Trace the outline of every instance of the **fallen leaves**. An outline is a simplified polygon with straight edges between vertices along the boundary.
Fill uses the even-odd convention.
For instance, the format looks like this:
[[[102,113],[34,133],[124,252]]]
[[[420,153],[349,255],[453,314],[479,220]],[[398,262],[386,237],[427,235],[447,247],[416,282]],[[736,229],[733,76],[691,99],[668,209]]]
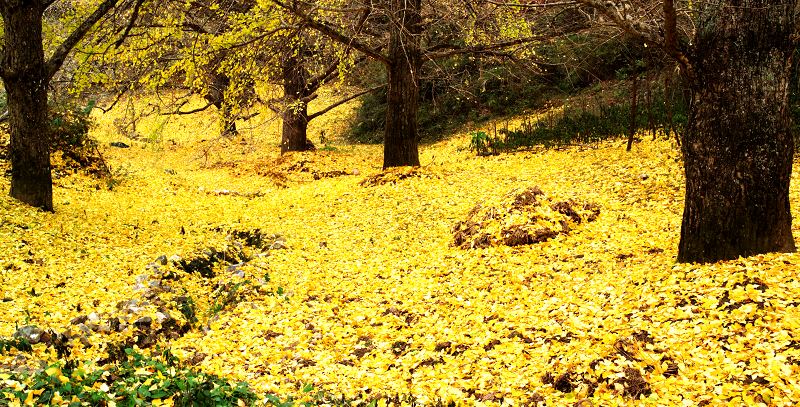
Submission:
[[[613,141],[588,150],[547,151],[477,158],[464,149],[469,140],[457,138],[421,150],[422,167],[381,171],[379,149],[366,146],[273,158],[274,143],[243,155],[225,167],[184,158],[198,156],[202,146],[184,138],[173,149],[117,149],[106,154],[112,166],[128,170],[114,191],[98,190],[78,175],[66,177],[56,189],[56,214],[39,213],[0,196],[0,286],[7,301],[0,303],[0,334],[10,337],[18,324],[63,329],[73,318],[94,312],[105,317],[118,314],[116,303],[140,298],[136,276],[153,274],[146,267],[161,255],[186,257],[187,264],[207,250],[244,242],[252,261],[229,272],[229,262],[210,262],[208,277],[183,271],[173,262],[160,266],[161,275],[176,274],[162,300],[177,307],[176,299],[192,297],[201,326],[170,342],[175,354],[205,371],[248,382],[260,392],[305,397],[304,387],[364,401],[382,398],[429,403],[449,399],[478,404],[529,403],[599,405],[796,404],[800,397],[800,317],[796,254],[772,254],[709,265],[674,264],[682,205],[682,177],[675,147],[666,142],[641,142],[631,154]],[[491,243],[468,251],[453,246],[453,225],[470,218],[480,231],[460,244],[487,233]],[[13,350],[0,356],[0,363],[9,367],[20,354],[31,367],[56,357],[44,344],[35,344],[30,354]],[[120,336],[90,333],[91,347],[76,349],[75,354],[92,361],[105,357],[107,342]],[[152,317],[151,329],[158,329],[158,307],[150,303],[135,318]],[[503,245],[518,232],[529,245]],[[279,233],[286,241],[284,250],[265,250],[276,243]],[[546,228],[558,235],[537,239],[536,230]],[[793,208],[800,208],[794,189]],[[214,304],[225,304],[214,314]]]

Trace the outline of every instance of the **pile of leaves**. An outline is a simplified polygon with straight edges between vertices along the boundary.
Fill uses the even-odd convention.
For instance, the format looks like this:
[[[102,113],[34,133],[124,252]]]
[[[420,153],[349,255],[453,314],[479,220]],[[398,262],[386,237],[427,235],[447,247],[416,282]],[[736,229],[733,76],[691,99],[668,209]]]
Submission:
[[[458,222],[453,229],[453,245],[465,249],[483,248],[497,245],[516,246],[533,244],[547,241],[561,234],[566,234],[582,223],[595,221],[600,212],[599,206],[591,203],[580,204],[571,199],[558,201],[547,197],[539,187],[534,186],[522,191],[515,190],[506,195],[497,203],[479,203],[469,213],[466,220]]]
[[[399,181],[410,178],[437,178],[438,176],[425,168],[417,166],[407,166],[403,167],[396,167],[388,168],[376,174],[363,179],[360,183],[360,185],[368,187],[390,184],[394,184]]]

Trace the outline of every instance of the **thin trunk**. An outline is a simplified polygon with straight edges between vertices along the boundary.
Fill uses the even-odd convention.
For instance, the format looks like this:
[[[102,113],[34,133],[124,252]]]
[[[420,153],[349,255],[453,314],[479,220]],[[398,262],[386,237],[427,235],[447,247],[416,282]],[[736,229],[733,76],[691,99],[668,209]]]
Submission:
[[[384,168],[400,166],[419,166],[418,141],[419,137],[417,116],[419,103],[419,79],[422,62],[419,40],[421,29],[421,0],[391,0],[395,21],[390,31],[390,39],[388,51],[388,78],[387,111],[384,141]]]
[[[668,70],[664,78],[664,99],[666,118],[666,123],[664,131],[668,140],[671,136],[671,132],[673,128],[672,94],[671,81],[671,72]],[[676,134],[676,141],[679,147],[680,145],[680,139]]]
[[[637,113],[637,105],[638,83],[638,75],[634,74],[632,81],[631,98],[631,105],[630,122],[629,135],[627,144],[626,151],[631,151],[632,145],[634,140],[637,127],[636,119]]]
[[[42,15],[44,8],[38,1],[30,5],[14,7],[2,7],[2,14],[5,27],[5,57],[2,62],[3,66],[3,80],[7,93],[11,134],[10,146],[11,170],[11,181],[10,196],[28,204],[49,211],[53,211],[52,186],[49,145],[50,141],[50,128],[47,112],[47,91],[46,86],[48,79],[42,44]]]
[[[304,151],[308,149],[307,129],[308,125],[308,108],[306,99],[310,96],[308,86],[308,74],[303,56],[304,48],[300,46],[294,55],[288,56],[284,61],[282,69],[285,104],[283,115],[283,125],[282,130],[281,153],[292,151]]]
[[[656,140],[656,128],[654,122],[653,114],[652,91],[651,81],[648,77],[646,84],[646,96],[647,110],[648,108],[647,114],[648,126],[651,132],[652,136],[652,140]]]
[[[700,27],[701,34],[695,44],[696,81],[691,82],[692,96],[688,124],[683,145],[686,180],[686,195],[678,257],[680,262],[710,262],[769,252],[788,252],[796,250],[791,228],[789,192],[793,152],[793,145],[788,104],[791,58],[794,48],[791,38],[793,31],[793,1],[774,2],[763,0],[749,2],[745,8],[724,3],[713,23],[714,27]]]
[[[214,70],[219,63],[215,63],[209,68],[208,77],[210,83],[208,92],[204,97],[208,102],[213,104],[217,109],[220,115],[222,131],[221,132],[222,136],[226,137],[238,135],[238,131],[236,127],[236,119],[229,101],[226,100],[226,93],[231,83],[230,79],[226,74],[217,72]]]

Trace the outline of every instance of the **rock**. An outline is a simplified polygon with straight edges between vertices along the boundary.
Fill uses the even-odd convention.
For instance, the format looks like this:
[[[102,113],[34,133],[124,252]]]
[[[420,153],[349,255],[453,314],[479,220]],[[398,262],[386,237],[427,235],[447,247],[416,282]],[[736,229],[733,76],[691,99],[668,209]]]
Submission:
[[[86,336],[80,336],[79,338],[79,342],[85,347],[87,348],[92,346],[92,344],[88,339]]]
[[[88,316],[84,315],[85,316],[79,316],[74,318],[69,322],[73,325],[77,325],[85,323],[88,319]]]
[[[166,323],[164,322],[172,321],[173,319],[169,314],[169,313],[165,311],[163,312],[156,312],[156,319],[159,324],[163,325]]]
[[[40,328],[36,326],[32,325],[28,325],[20,328],[12,335],[16,338],[25,340],[31,344],[38,344],[41,340],[44,331]]]
[[[168,261],[166,255],[162,255],[158,257],[157,257],[154,262],[161,265],[167,265]]]
[[[127,313],[136,313],[140,312],[145,304],[140,304],[136,299],[132,299],[127,301],[120,301],[117,305],[117,309],[118,309]]]
[[[138,319],[134,322],[134,325],[138,328],[144,330],[150,329],[152,322],[152,318],[148,316],[145,316]]]
[[[113,317],[108,320],[108,324],[111,329],[117,332],[121,331],[120,327],[121,325],[120,321],[118,317]]]
[[[68,328],[61,333],[61,335],[65,340],[69,340],[72,339],[75,334]]]
[[[130,146],[122,142],[118,142],[118,141],[116,142],[112,142],[109,144],[113,147],[122,148],[130,148]]]

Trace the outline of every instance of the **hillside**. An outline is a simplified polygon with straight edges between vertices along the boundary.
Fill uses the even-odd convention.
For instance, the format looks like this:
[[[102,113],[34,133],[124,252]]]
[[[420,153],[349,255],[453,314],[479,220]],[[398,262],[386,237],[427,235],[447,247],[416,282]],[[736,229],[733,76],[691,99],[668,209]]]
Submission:
[[[627,154],[622,139],[593,145],[480,157],[468,150],[469,136],[459,135],[421,149],[422,168],[381,171],[381,146],[344,145],[336,140],[316,151],[277,156],[277,122],[263,122],[234,139],[216,139],[213,118],[192,116],[156,129],[153,123],[140,140],[122,139],[105,116],[94,133],[113,174],[111,182],[76,173],[55,180],[55,213],[43,213],[8,198],[9,178],[0,179],[0,337],[11,337],[22,325],[79,333],[71,343],[73,357],[95,367],[121,343],[152,350],[166,345],[189,366],[247,384],[258,394],[311,401],[319,391],[348,400],[397,400],[430,404],[440,401],[479,405],[748,405],[790,406],[800,402],[800,316],[797,254],[772,254],[703,266],[675,263],[683,200],[683,180],[679,151],[672,141],[641,141]],[[54,349],[40,342],[29,352],[10,349],[0,355],[0,367],[6,370],[36,369],[57,359]],[[461,221],[487,232],[486,244],[456,244],[453,231]],[[319,123],[309,134],[339,134],[350,106]],[[525,225],[522,245],[504,246],[514,225]],[[797,218],[800,202],[795,169],[792,196],[793,213]],[[578,219],[556,205],[567,202],[576,209]],[[131,148],[109,147],[114,141],[125,141]],[[114,317],[126,328],[106,327]],[[190,298],[194,312],[184,312]]]

